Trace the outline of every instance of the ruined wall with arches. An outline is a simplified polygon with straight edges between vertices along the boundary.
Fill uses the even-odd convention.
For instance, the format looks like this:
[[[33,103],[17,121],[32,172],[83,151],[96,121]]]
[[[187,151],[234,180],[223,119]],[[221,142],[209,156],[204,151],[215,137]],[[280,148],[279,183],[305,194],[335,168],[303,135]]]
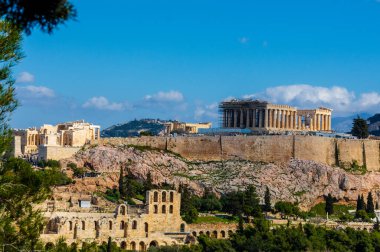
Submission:
[[[134,206],[122,204],[118,205],[113,213],[87,212],[46,212],[45,216],[47,220],[41,239],[46,243],[54,243],[61,237],[65,239],[68,244],[75,242],[80,245],[84,242],[96,242],[99,244],[107,242],[109,237],[121,247],[126,249],[142,251],[146,250],[151,246],[160,246],[180,244],[184,244],[188,237],[194,232],[198,235],[203,232],[219,238],[227,238],[229,231],[234,232],[237,224],[224,226],[216,225],[207,226],[201,225],[187,225],[182,219],[180,215],[180,207],[181,201],[180,194],[173,190],[151,190],[146,193],[146,205]]]

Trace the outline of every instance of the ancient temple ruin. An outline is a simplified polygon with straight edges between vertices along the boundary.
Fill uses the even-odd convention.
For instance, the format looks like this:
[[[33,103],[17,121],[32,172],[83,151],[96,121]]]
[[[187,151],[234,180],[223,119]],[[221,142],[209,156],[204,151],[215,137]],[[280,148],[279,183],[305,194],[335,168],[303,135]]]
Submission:
[[[331,121],[332,109],[321,107],[314,109],[301,110],[291,106],[272,104],[266,101],[252,100],[233,100],[222,102],[219,107],[222,117],[222,128],[241,129],[250,129],[256,131],[266,132],[285,131],[316,131],[331,132]]]

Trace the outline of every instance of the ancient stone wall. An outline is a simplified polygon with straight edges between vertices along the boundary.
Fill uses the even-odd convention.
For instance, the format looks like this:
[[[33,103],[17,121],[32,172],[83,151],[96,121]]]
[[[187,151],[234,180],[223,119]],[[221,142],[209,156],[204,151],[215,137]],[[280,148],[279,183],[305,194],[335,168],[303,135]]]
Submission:
[[[304,160],[310,160],[333,166],[351,165],[354,162],[361,166],[365,165],[368,171],[380,171],[380,141],[373,140],[336,139],[327,137],[311,136],[287,136],[208,136],[186,137],[153,137],[131,138],[104,138],[92,143],[102,145],[106,144],[119,145],[126,145],[131,144],[135,145],[148,146],[170,151],[177,153],[189,160],[206,161],[215,161],[237,159],[241,159],[260,162],[270,162],[279,163],[286,162],[293,158]]]
[[[81,149],[80,147],[70,147],[52,146],[39,146],[38,151],[38,158],[41,159],[46,160],[50,159],[55,160],[59,160],[71,157]]]

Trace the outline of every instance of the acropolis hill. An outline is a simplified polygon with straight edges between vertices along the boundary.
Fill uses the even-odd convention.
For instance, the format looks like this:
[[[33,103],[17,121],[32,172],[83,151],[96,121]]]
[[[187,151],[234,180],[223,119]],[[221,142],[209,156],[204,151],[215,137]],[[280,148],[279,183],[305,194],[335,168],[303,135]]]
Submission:
[[[263,136],[204,136],[182,137],[150,137],[128,138],[105,138],[93,141],[92,144],[102,145],[125,146],[130,145],[143,146],[147,146],[176,153],[189,160],[208,161],[247,160],[254,162],[277,163],[288,163],[291,159],[308,160],[313,161],[331,166],[337,166],[341,167],[348,166],[355,162],[360,166],[365,166],[368,171],[380,171],[380,141],[376,140],[340,139],[316,136],[290,135],[265,135]]]

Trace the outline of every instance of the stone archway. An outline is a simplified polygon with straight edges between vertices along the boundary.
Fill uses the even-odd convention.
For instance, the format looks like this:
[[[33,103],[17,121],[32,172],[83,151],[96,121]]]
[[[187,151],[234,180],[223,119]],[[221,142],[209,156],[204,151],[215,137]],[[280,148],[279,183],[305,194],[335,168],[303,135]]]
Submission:
[[[149,245],[149,247],[158,247],[159,246],[157,241],[153,240],[155,241],[151,241]]]

